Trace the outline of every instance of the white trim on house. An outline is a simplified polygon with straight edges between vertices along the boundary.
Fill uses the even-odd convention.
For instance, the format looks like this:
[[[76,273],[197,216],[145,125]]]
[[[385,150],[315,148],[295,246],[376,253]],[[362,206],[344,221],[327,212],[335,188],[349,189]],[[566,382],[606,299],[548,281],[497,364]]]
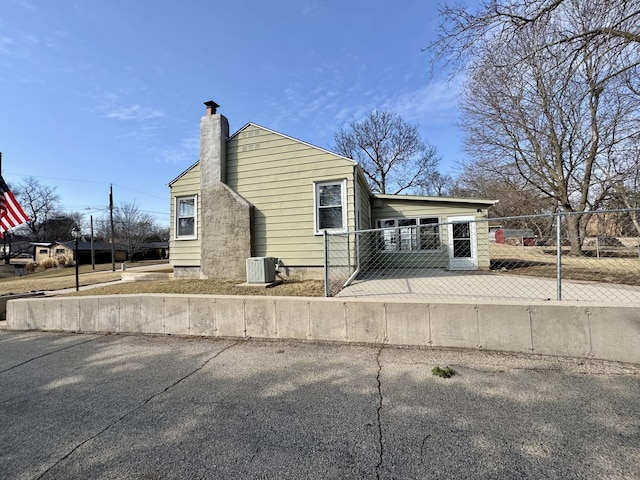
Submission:
[[[314,235],[322,235],[324,231],[331,233],[343,233],[348,231],[348,215],[347,192],[347,179],[343,179],[339,180],[334,180],[313,182],[314,217]],[[339,205],[330,205],[321,206],[319,200],[320,188],[324,186],[331,186],[334,185],[339,185],[341,188],[341,202],[340,206],[341,210],[342,224],[342,228],[321,228],[320,223],[320,217],[319,212],[320,208],[335,208]]]
[[[197,194],[190,195],[174,196],[174,240],[193,240],[198,238],[198,203]],[[191,218],[191,216],[187,216],[181,217],[179,214],[179,202],[182,200],[189,200],[193,198],[193,234],[187,235],[179,235],[179,220],[182,218]]]
[[[400,195],[380,194],[376,193],[372,195],[374,199],[404,200],[427,201],[449,203],[456,203],[479,204],[491,206],[499,202],[499,200],[477,199],[479,198],[449,197],[426,196],[412,195]]]
[[[447,239],[449,255],[449,270],[478,270],[478,247],[476,223],[474,216],[464,215],[458,216],[447,216]],[[462,237],[454,236],[454,227],[458,224],[467,225],[468,230],[468,234]],[[459,254],[467,252],[467,248],[460,249],[456,248],[456,242],[469,242],[468,255],[464,256]]]

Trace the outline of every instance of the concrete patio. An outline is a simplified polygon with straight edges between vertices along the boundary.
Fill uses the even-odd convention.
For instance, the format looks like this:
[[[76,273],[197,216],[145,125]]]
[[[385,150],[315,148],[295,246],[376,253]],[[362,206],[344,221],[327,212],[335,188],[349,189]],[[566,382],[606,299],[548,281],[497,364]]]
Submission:
[[[524,276],[498,272],[459,272],[436,269],[393,269],[382,273],[378,272],[361,275],[349,286],[338,292],[337,297],[357,297],[364,298],[385,297],[460,300],[496,300],[553,301],[557,300],[557,279]],[[562,300],[571,301],[581,301],[623,304],[640,303],[640,287],[626,285],[563,280],[561,286]]]

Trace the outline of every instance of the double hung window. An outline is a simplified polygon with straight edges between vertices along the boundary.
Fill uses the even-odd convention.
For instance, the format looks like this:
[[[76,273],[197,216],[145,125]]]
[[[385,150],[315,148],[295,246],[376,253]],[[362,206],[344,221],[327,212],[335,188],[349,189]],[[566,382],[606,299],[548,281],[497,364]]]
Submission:
[[[315,183],[315,229],[316,235],[325,231],[345,231],[347,222],[346,215],[346,181],[329,182]]]
[[[175,217],[176,221],[175,228],[175,239],[193,239],[197,238],[197,198],[194,194],[190,196],[176,197],[175,202]]]

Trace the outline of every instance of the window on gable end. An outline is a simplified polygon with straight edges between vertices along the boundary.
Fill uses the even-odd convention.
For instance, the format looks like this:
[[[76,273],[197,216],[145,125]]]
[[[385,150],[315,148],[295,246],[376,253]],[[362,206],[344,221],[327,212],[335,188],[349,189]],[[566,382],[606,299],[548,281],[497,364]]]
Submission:
[[[195,195],[190,196],[176,197],[175,200],[175,239],[193,239],[197,238],[197,199]]]
[[[346,180],[339,181],[315,183],[315,196],[314,200],[315,208],[315,231],[317,235],[323,231],[336,232],[346,231],[347,227],[346,184]]]

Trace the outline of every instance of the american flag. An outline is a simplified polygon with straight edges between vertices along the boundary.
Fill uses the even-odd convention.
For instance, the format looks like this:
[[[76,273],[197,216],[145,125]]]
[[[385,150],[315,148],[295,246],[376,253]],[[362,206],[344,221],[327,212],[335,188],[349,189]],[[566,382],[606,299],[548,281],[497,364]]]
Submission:
[[[10,190],[4,179],[0,175],[0,234],[10,229],[20,225],[28,221],[29,218],[24,211]]]

